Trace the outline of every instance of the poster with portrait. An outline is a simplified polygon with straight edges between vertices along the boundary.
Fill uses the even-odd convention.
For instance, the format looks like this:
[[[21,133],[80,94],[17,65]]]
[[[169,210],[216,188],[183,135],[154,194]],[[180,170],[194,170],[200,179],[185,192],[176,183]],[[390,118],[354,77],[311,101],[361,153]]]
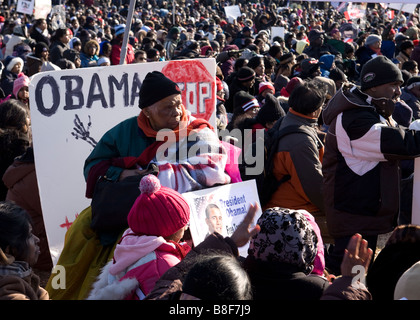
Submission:
[[[17,12],[29,15],[32,15],[34,10],[34,0],[18,0],[17,3],[16,10]]]
[[[216,96],[215,81],[216,63],[214,58],[192,60],[177,60],[173,61],[61,70],[37,73],[31,79],[29,87],[31,118],[35,163],[42,208],[50,249],[54,262],[57,261],[64,244],[65,234],[78,215],[90,205],[91,200],[85,197],[86,183],[83,173],[84,162],[104,133],[122,121],[139,114],[139,91],[143,80],[149,71],[160,71],[180,86],[185,107],[193,116],[206,119],[215,127],[215,114]]]
[[[194,245],[198,245],[210,234],[216,231],[225,237],[231,236],[246,215],[251,204],[257,203],[258,210],[254,219],[254,226],[262,213],[256,186],[255,180],[246,181],[207,189],[185,193],[183,195],[191,207],[190,230]],[[246,258],[248,245],[239,248],[240,255]]]

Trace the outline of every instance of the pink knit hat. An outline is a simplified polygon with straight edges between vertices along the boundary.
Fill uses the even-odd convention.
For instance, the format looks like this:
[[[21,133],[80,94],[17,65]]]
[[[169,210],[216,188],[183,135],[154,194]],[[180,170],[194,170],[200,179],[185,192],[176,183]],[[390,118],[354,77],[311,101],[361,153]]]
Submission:
[[[176,191],[167,187],[161,186],[159,179],[153,175],[146,175],[140,182],[140,188],[141,194],[136,200],[128,215],[128,224],[132,231],[137,234],[158,236],[167,237],[173,234],[188,224],[190,216],[190,208],[184,197]]]
[[[27,86],[29,86],[30,82],[30,80],[24,73],[20,73],[18,76],[18,78],[14,81],[13,88],[13,94],[16,98],[18,97],[18,93],[22,87]]]

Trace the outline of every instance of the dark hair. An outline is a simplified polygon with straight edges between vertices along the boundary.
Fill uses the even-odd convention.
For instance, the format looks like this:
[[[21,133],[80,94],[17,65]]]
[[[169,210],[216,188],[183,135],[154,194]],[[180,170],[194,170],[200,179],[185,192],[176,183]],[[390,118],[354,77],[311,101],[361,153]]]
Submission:
[[[414,70],[417,65],[418,67],[418,63],[414,60],[408,60],[404,62],[403,63],[401,67],[402,71],[403,70],[411,71]]]
[[[278,54],[283,52],[281,47],[277,45],[273,45],[269,48],[268,53],[269,55],[273,57],[274,57]]]
[[[135,58],[136,58],[141,54],[145,54],[147,53],[143,50],[137,50],[135,53]]]
[[[264,60],[265,69],[270,69],[275,67],[276,65],[276,61],[273,57],[269,56],[264,56],[263,60]]]
[[[319,109],[323,104],[326,98],[327,91],[325,86],[317,82],[309,82],[305,81],[302,85],[297,86],[292,92],[290,96],[288,101],[289,107],[293,109],[293,110],[302,114],[307,115]]]
[[[159,51],[157,49],[153,48],[149,48],[146,52],[147,56],[148,59],[152,59],[159,55]]]
[[[161,50],[165,49],[163,45],[159,43],[158,43],[154,45],[154,48],[158,50],[159,51],[163,51]]]
[[[39,27],[43,22],[47,22],[48,21],[44,18],[39,18],[35,20],[33,26],[33,28]]]
[[[203,300],[248,300],[252,299],[251,283],[247,273],[242,267],[239,262],[234,256],[214,252],[197,256],[198,261],[191,268],[185,278],[183,285],[183,292]]]
[[[246,66],[249,60],[248,60],[244,58],[239,58],[235,60],[234,67],[235,71],[237,71],[244,66]]]
[[[22,256],[26,255],[28,249],[27,240],[30,235],[29,225],[31,221],[29,214],[21,207],[11,202],[5,201],[0,201],[0,247],[4,252],[8,248],[13,256],[18,259]]]
[[[254,69],[263,64],[264,64],[263,58],[258,56],[255,56],[250,59],[249,60],[247,66],[251,68],[252,69]]]
[[[402,42],[400,46],[400,51],[403,51],[410,48],[414,48],[414,44],[413,41],[409,40],[406,40]]]
[[[51,38],[51,42],[59,41],[59,40],[62,36],[66,35],[67,31],[67,28],[60,28],[56,30],[55,31]]]
[[[27,123],[28,111],[23,103],[16,99],[10,99],[0,104],[0,129],[4,129],[12,127],[16,129],[21,130]]]

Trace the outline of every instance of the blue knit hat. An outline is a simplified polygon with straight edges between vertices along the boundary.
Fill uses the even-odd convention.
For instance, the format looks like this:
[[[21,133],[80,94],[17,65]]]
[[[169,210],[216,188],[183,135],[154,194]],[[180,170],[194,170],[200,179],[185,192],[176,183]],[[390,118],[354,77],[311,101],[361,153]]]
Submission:
[[[117,36],[124,33],[125,31],[125,26],[126,28],[125,24],[121,24],[115,27],[115,36]]]

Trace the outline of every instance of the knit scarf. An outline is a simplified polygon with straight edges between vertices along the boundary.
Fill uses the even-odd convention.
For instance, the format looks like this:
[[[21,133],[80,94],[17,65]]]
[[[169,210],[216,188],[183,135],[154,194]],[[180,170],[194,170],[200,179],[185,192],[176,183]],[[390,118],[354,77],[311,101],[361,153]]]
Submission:
[[[146,167],[155,156],[158,149],[161,145],[169,140],[171,136],[165,136],[165,141],[156,141],[146,148],[139,157],[127,157],[115,159],[113,165],[125,168],[131,168],[137,166]],[[198,119],[192,116],[186,111],[184,106],[182,106],[183,110],[183,114],[179,126],[173,130],[175,135],[176,141],[169,141],[172,142],[176,142],[186,137],[183,136],[184,132],[188,135],[195,131],[196,132],[207,127],[213,130],[213,128],[205,119]],[[156,138],[158,135],[158,131],[155,131],[151,126],[150,122],[142,111],[137,118],[137,122],[139,127],[147,137]],[[123,159],[123,163],[119,162]]]

